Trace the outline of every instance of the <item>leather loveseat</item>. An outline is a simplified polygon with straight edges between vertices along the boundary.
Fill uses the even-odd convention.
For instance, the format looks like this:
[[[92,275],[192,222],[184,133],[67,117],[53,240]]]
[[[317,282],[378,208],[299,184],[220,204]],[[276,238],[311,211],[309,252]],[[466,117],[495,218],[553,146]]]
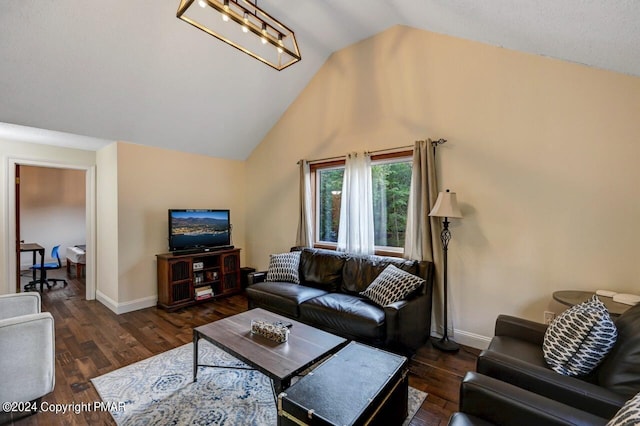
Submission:
[[[640,391],[640,304],[631,308],[615,320],[618,336],[615,344],[611,351],[598,367],[586,377],[570,377],[557,373],[549,368],[545,362],[542,349],[546,325],[510,316],[500,315],[496,321],[495,334],[488,348],[480,354],[477,363],[477,372],[511,384],[564,404],[606,419],[612,418],[625,402]]]
[[[265,282],[266,272],[258,272],[249,275],[249,285],[247,289],[249,308],[263,308],[343,337],[394,350],[410,352],[423,345],[430,335],[434,266],[432,262],[415,261],[392,257],[369,255],[356,255],[328,250],[304,248],[300,255],[299,272],[300,284],[280,282]],[[402,300],[383,307],[377,305],[358,293],[366,289],[388,265],[393,265],[403,270],[423,278],[425,283]]]

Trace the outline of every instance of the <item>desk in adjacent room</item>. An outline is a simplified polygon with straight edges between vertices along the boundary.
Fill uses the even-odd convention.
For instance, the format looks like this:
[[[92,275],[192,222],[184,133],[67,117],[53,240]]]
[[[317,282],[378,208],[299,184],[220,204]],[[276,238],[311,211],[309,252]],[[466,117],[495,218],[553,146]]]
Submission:
[[[36,253],[40,253],[40,279],[37,279],[37,274],[36,269],[32,269],[33,273],[33,279],[26,285],[30,285],[34,288],[39,282],[40,286],[40,292],[43,292],[44,282],[42,279],[44,267],[45,248],[36,243],[20,243],[20,252],[32,252],[32,264],[36,266]]]

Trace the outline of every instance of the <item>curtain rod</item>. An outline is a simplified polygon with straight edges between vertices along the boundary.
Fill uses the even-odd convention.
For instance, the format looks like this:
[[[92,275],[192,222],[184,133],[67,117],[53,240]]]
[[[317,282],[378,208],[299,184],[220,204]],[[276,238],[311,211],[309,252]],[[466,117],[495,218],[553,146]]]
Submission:
[[[388,152],[399,151],[415,147],[412,145],[408,145],[399,147],[383,149],[371,151],[365,151],[366,153],[371,154],[375,154],[384,152]],[[341,160],[346,158],[346,155],[339,156],[335,156],[312,160],[308,160],[309,164],[328,161],[333,160]],[[437,140],[431,141],[431,143],[434,149],[439,145],[446,143],[448,140],[441,138]],[[299,166],[300,161],[295,163]]]
[[[377,150],[369,151],[364,151],[368,154],[376,154],[386,152],[391,152],[407,150],[414,147],[414,145],[409,145],[407,146],[406,146],[391,148]]]

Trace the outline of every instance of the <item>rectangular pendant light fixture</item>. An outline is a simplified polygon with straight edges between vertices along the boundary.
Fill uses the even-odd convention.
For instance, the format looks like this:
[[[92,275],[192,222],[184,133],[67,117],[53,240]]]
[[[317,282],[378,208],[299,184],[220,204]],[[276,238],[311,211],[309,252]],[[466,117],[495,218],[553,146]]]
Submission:
[[[293,31],[259,8],[256,3],[247,0],[181,0],[177,13],[178,18],[223,41],[262,62],[276,69],[281,70],[301,60],[301,57]]]

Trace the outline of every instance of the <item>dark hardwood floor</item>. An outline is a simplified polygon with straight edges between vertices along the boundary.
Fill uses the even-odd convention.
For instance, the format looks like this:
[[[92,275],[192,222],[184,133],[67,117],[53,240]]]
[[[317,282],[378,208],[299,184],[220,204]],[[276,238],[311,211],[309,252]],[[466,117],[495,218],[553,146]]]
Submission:
[[[50,311],[55,319],[56,363],[56,382],[54,391],[42,400],[52,404],[73,404],[90,403],[101,401],[89,379],[192,341],[192,328],[247,310],[246,296],[240,295],[214,301],[171,313],[155,308],[150,308],[120,315],[116,315],[97,301],[85,301],[84,296],[85,289],[83,280],[67,278],[69,284],[66,288],[59,284],[50,290],[45,289],[43,297],[43,311]],[[412,426],[433,425],[446,425],[449,417],[457,408],[459,385],[466,371],[474,370],[478,350],[464,347],[456,354],[443,353],[426,345],[417,351],[410,364],[410,385],[428,393],[427,398],[411,423]],[[63,414],[44,412],[14,421],[14,425],[111,425],[115,424],[107,412],[80,410],[80,414],[70,412]],[[53,271],[53,276],[66,277],[66,271]]]

